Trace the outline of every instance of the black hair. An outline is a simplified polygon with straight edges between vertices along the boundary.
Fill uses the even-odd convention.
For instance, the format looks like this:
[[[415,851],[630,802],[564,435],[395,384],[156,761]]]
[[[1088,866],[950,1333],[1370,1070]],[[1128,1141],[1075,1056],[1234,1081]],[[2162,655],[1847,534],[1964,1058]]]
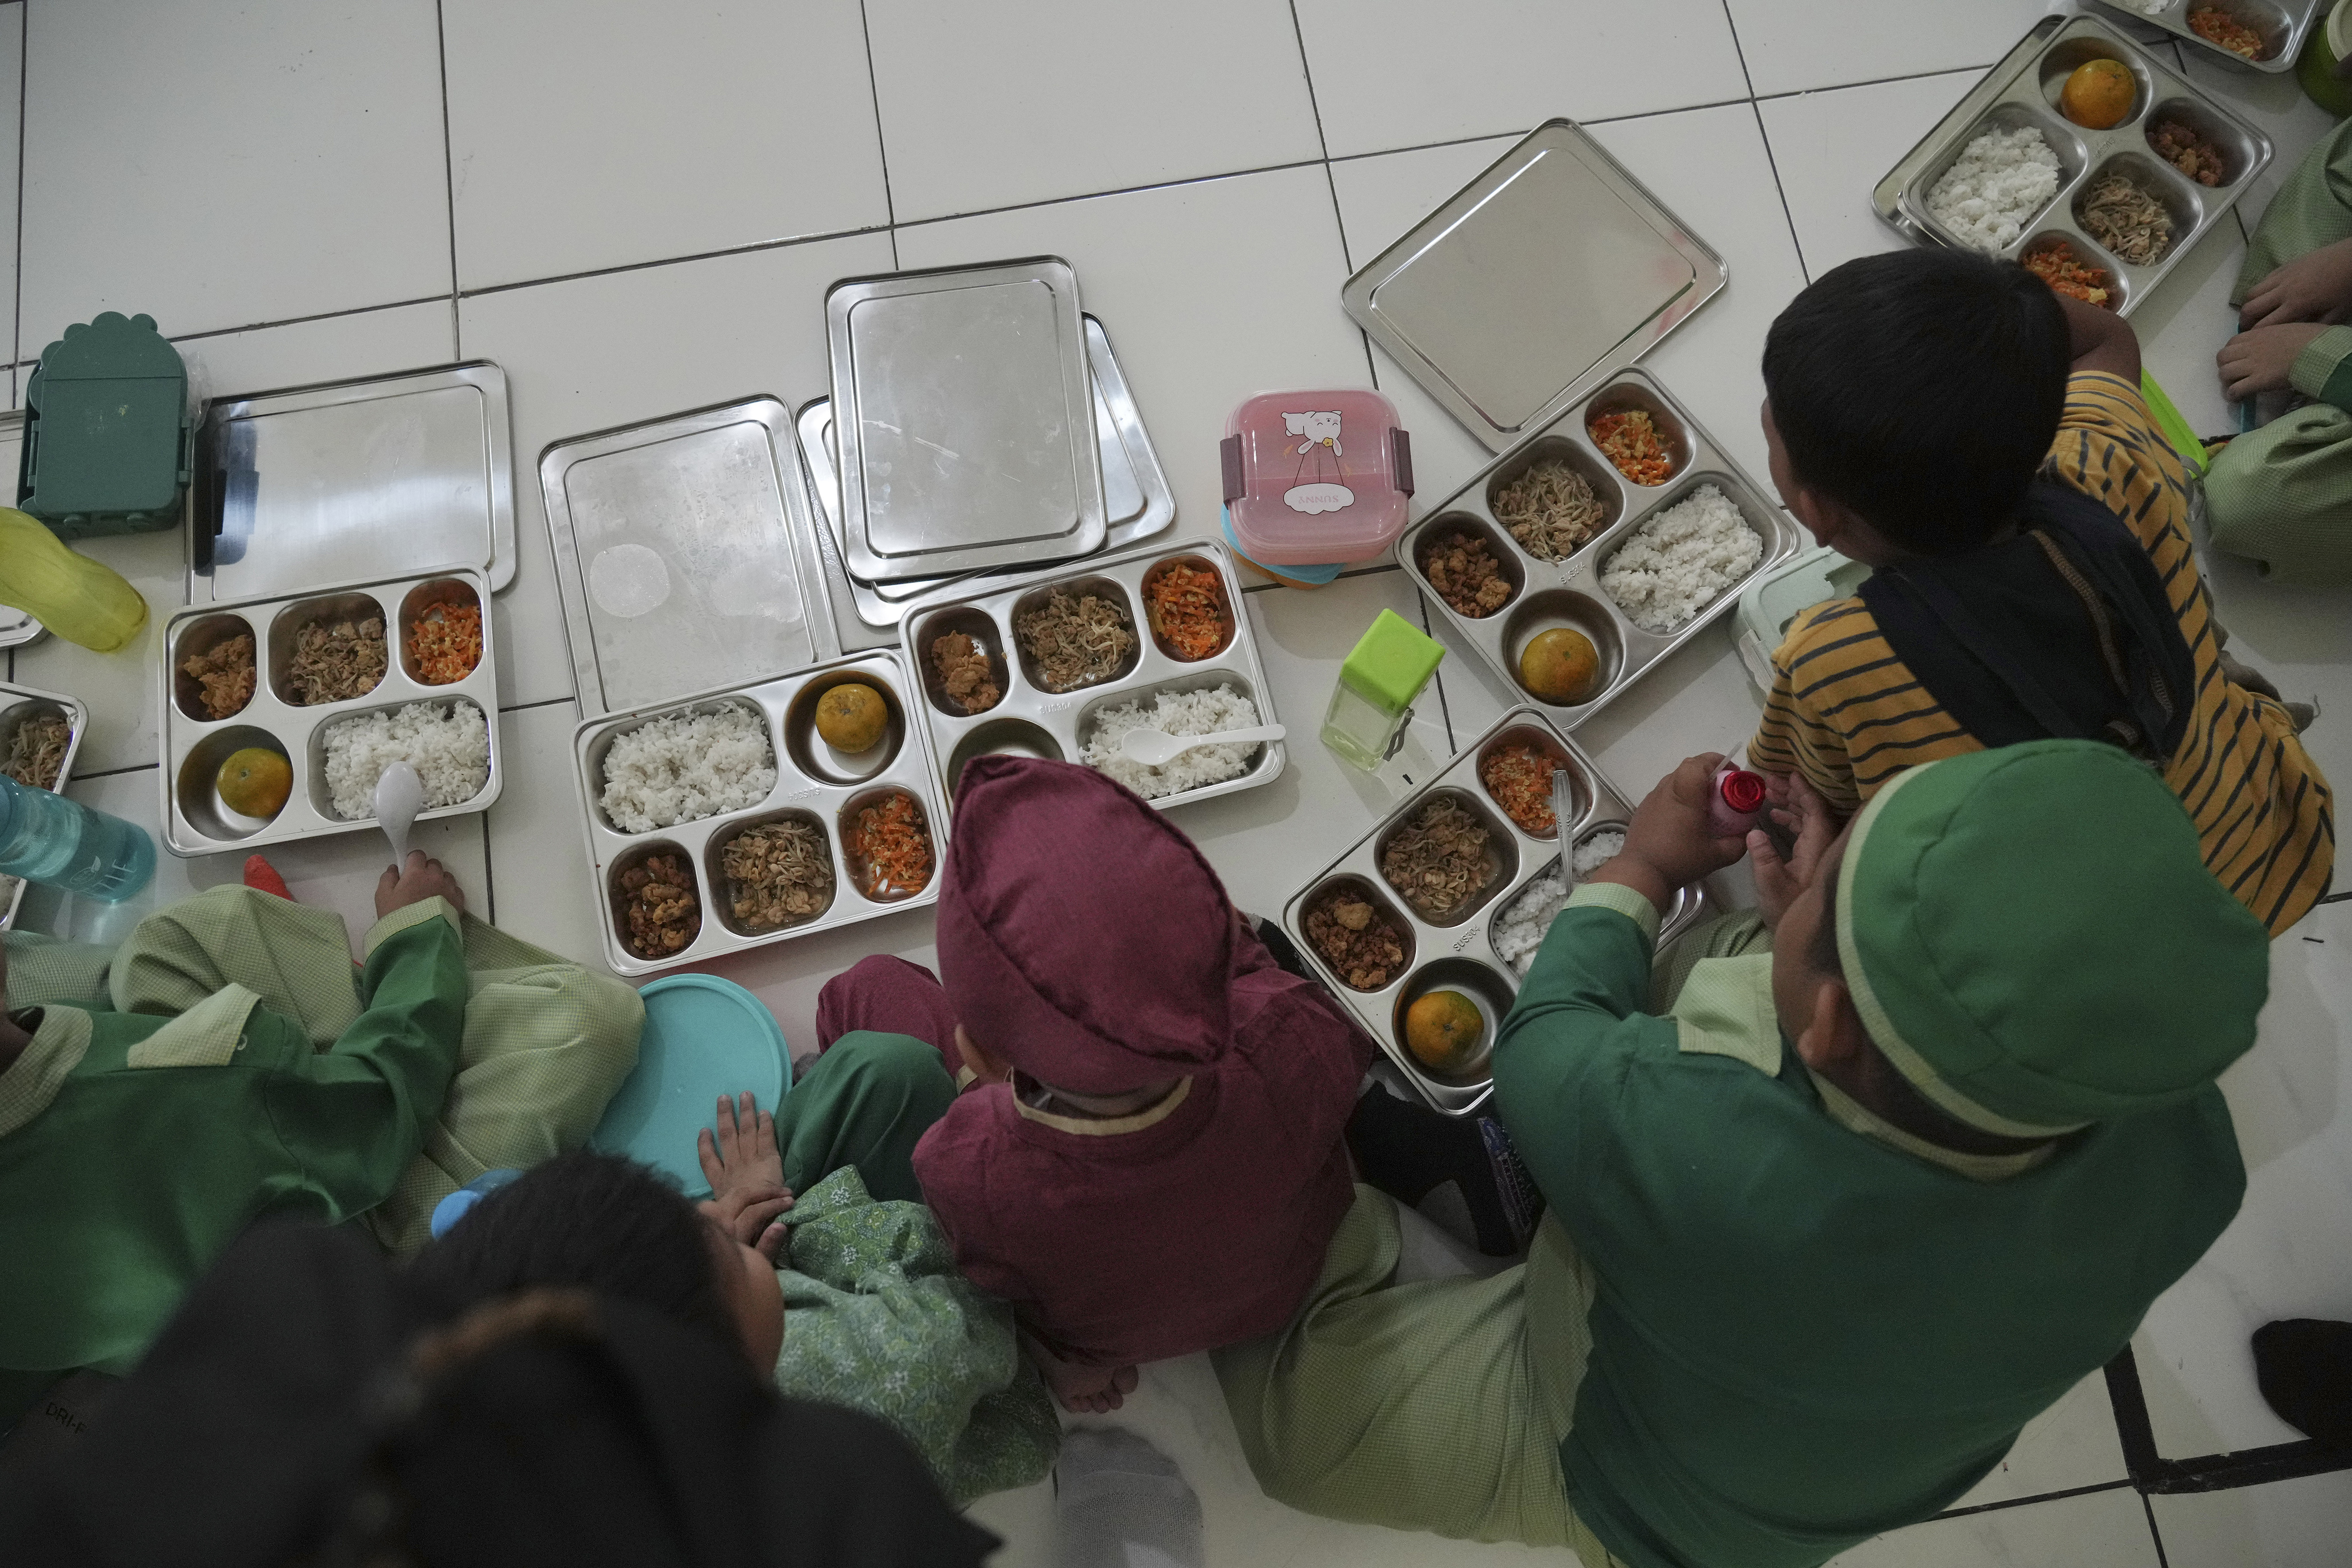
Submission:
[[[405,1271],[409,1289],[450,1313],[484,1300],[535,1287],[576,1286],[607,1298],[631,1301],[735,1345],[739,1335],[719,1285],[713,1228],[677,1189],[653,1169],[621,1157],[581,1150],[556,1156],[481,1199],[446,1235],[423,1250]]]
[[[1961,251],[1911,249],[1858,258],[1835,268],[1801,292],[1769,328],[1761,365],[1775,426],[1798,481],[1850,508],[1894,546],[1918,556],[1944,556],[1977,547],[2015,514],[2057,431],[2072,358],[2065,310],[2047,285],[2020,266]]]
[[[1819,976],[1842,980],[1845,978],[1837,931],[1836,911],[1839,879],[1843,865],[1842,854],[1822,875],[1822,913],[1813,931],[1806,957],[1810,966]]]

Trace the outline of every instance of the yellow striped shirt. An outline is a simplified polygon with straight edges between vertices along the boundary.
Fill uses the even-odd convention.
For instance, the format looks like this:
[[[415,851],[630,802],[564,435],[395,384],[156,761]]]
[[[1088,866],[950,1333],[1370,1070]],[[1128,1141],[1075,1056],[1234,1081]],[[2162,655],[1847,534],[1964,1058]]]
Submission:
[[[2210,598],[2191,552],[2186,470],[2157,429],[2136,385],[2110,374],[2082,371],[2070,379],[2065,411],[2042,475],[2097,499],[2124,519],[2148,551],[2178,616],[2196,669],[2196,697],[2189,728],[2165,774],[2199,828],[2208,866],[2276,935],[2305,913],[2329,885],[2334,850],[2332,793],[2280,704],[2232,683],[2221,673]],[[1753,765],[1778,773],[1799,769],[1834,807],[1850,814],[1897,771],[1982,746],[1949,717],[1893,651],[1859,597],[1814,605],[1796,618],[1773,658],[1776,680],[1748,755]]]

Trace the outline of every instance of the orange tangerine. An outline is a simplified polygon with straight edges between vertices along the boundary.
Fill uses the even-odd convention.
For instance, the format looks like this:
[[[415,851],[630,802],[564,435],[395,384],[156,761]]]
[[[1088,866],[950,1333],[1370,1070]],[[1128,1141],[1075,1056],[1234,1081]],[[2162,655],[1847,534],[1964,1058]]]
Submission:
[[[1470,998],[1456,991],[1437,989],[1416,999],[1407,1009],[1405,1026],[1406,1043],[1415,1058],[1433,1072],[1455,1073],[1470,1060],[1482,1038],[1485,1026],[1483,1016]]]
[[[2062,89],[2060,107],[2072,121],[2087,129],[2105,130],[2117,125],[2129,115],[2137,97],[2137,84],[2129,69],[2118,60],[2103,58],[2086,61],[2069,75]]]
[[[1601,669],[1597,650],[1589,637],[1575,629],[1556,627],[1543,631],[1531,639],[1519,658],[1520,679],[1529,692],[1546,702],[1573,705],[1594,696]]]
[[[272,818],[283,808],[291,793],[292,773],[289,758],[266,747],[246,747],[228,755],[216,775],[216,790],[223,803],[234,813],[252,818]]]

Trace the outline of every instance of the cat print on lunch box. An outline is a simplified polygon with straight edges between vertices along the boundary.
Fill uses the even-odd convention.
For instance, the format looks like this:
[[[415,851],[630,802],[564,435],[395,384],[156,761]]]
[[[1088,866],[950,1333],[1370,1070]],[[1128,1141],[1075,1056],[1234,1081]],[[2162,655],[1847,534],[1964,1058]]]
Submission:
[[[1357,498],[1351,489],[1339,481],[1342,415],[1339,410],[1282,413],[1289,437],[1302,437],[1295,454],[1298,460],[1292,486],[1284,492],[1283,500],[1290,509],[1308,515],[1334,511],[1351,506]]]

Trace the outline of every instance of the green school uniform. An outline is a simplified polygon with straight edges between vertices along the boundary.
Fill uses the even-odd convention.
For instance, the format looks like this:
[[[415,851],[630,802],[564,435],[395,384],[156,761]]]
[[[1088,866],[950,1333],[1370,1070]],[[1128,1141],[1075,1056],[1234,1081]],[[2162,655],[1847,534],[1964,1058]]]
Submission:
[[[1812,1077],[1781,1037],[1773,1010],[1769,952],[1696,964],[1670,1019],[1646,1014],[1656,915],[1643,898],[1611,884],[1587,884],[1552,928],[1496,1050],[1496,1105],[1558,1220],[1595,1277],[1588,1361],[1559,1453],[1574,1513],[1633,1568],[1712,1564],[1799,1568],[1948,1506],[1999,1462],[2025,1422],[2125,1347],[2149,1302],[2194,1262],[2236,1212],[2244,1173],[2220,1091],[2087,1129],[2039,1155],[1969,1158],[1914,1140]]]
[[[422,1148],[457,1065],[468,982],[455,911],[435,899],[398,911],[372,930],[359,984],[362,1010],[326,1050],[318,1049],[301,1024],[263,1005],[256,990],[232,983],[173,1016],[48,1002],[29,1047],[0,1079],[0,1367],[26,1373],[91,1366],[118,1371],[142,1351],[194,1281],[243,1227],[266,1215],[338,1223],[381,1204]]]

